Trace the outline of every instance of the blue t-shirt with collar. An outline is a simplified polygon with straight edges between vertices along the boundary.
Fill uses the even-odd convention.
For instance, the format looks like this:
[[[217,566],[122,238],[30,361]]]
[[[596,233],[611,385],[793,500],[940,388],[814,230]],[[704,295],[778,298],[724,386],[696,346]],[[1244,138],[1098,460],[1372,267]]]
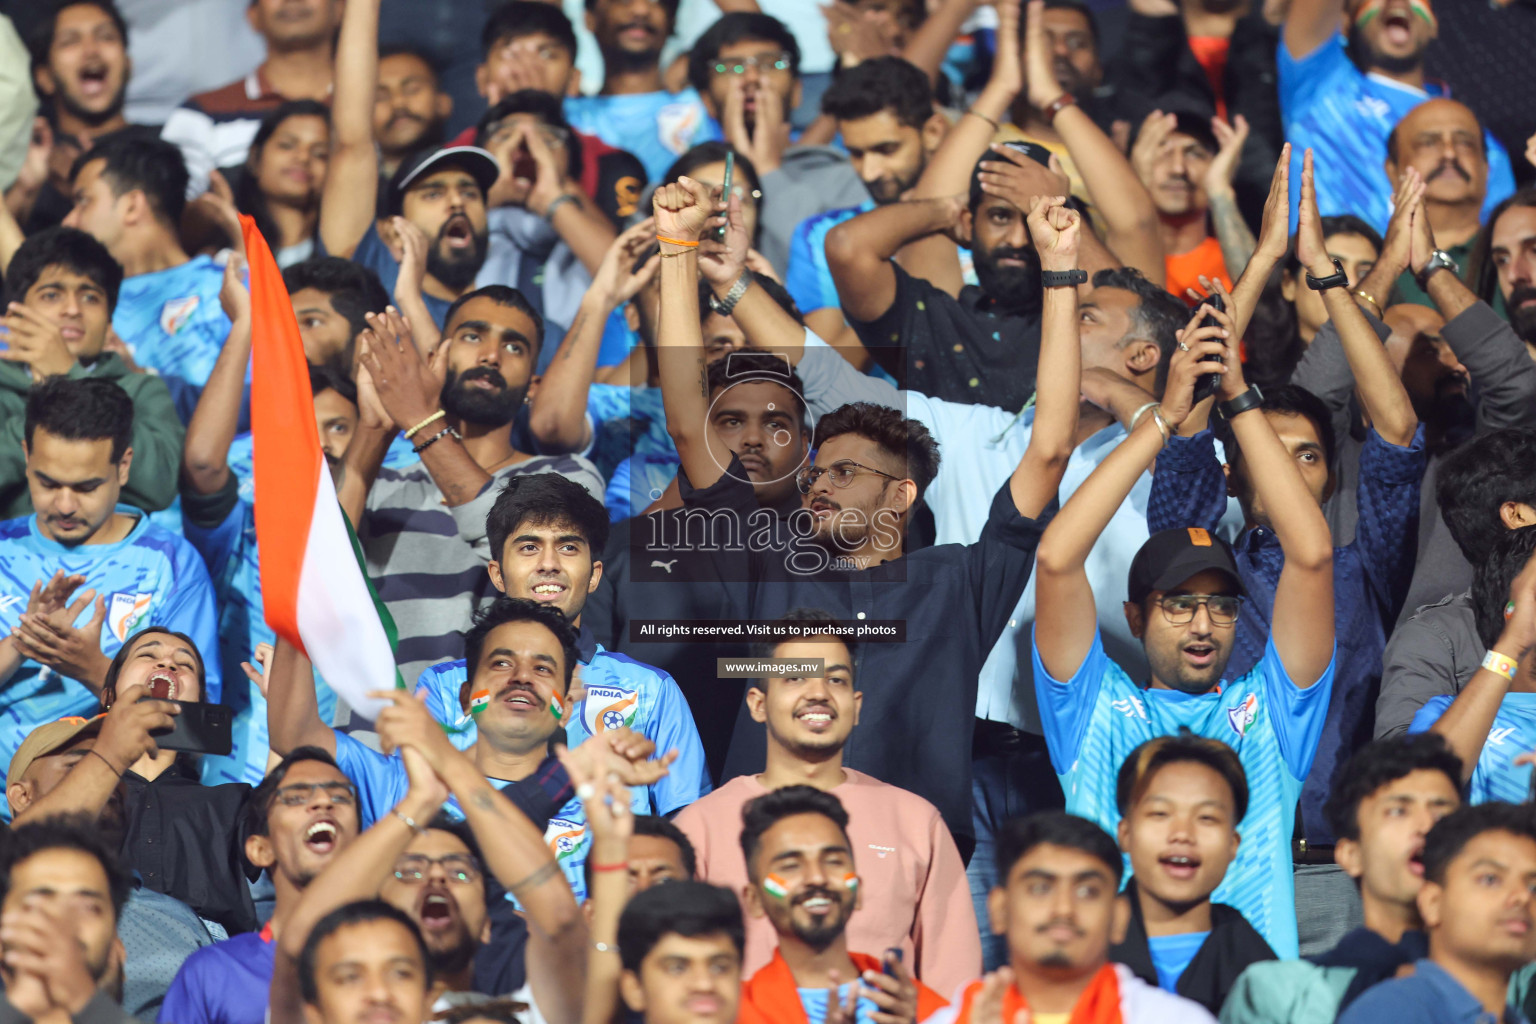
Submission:
[[[1271,639],[1255,668],[1226,688],[1200,694],[1142,687],[1108,656],[1097,630],[1092,647],[1071,680],[1057,681],[1045,670],[1035,636],[1031,643],[1035,688],[1051,760],[1064,789],[1067,811],[1094,820],[1113,835],[1117,829],[1116,784],[1119,768],[1131,751],[1145,741],[1187,728],[1196,735],[1220,740],[1235,750],[1246,772],[1250,793],[1249,811],[1241,824],[1244,843],[1211,899],[1237,908],[1281,958],[1298,956],[1291,848],[1298,798],[1321,736],[1333,684],[1334,659],[1311,687],[1300,688],[1288,676]]]
[[[1152,936],[1148,938],[1149,953],[1158,977],[1158,986],[1166,991],[1176,993],[1178,981],[1210,934],[1208,931],[1163,936]]]

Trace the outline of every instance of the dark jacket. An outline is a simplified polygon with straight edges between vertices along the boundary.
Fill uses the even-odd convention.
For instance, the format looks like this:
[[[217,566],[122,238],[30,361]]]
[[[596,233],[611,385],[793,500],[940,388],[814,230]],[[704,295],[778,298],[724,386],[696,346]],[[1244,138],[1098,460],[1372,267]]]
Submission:
[[[1213,903],[1211,907],[1211,929],[1209,935],[1176,983],[1176,994],[1199,1003],[1215,1014],[1220,1012],[1224,1000],[1239,976],[1251,964],[1277,958],[1270,946],[1236,909],[1225,904]],[[1110,961],[1123,964],[1151,985],[1158,986],[1158,976],[1152,960],[1135,878],[1127,884],[1125,893],[1130,902],[1131,916],[1125,939],[1110,949]]]

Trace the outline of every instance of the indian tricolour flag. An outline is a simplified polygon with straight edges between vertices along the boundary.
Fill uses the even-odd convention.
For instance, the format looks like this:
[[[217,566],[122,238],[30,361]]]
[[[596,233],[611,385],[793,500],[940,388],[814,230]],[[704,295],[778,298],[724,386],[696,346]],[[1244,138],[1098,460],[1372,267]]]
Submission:
[[[249,267],[253,330],[252,413],[255,479],[255,517],[266,620],[277,634],[307,655],[321,677],[363,717],[372,719],[382,705],[364,694],[398,685],[392,620],[369,584],[357,542],[341,510],[318,435],[306,357],[288,294],[270,249],[250,217],[241,217]]]

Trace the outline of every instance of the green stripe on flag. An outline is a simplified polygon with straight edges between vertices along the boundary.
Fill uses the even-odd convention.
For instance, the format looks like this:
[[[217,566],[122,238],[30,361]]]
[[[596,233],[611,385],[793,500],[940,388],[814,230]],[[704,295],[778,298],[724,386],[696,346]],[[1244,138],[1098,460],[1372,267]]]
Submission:
[[[398,628],[391,614],[379,596],[366,569],[366,561],[358,538],[348,517],[343,509],[341,516],[359,570],[389,643],[391,654],[395,653],[398,646]],[[400,672],[397,664],[395,671],[395,689],[406,690],[407,686]]]

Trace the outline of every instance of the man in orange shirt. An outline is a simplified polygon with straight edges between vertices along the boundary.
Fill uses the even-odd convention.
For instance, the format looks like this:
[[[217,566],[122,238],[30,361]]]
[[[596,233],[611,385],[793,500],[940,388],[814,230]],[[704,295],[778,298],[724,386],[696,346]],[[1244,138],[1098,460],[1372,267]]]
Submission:
[[[1232,181],[1250,128],[1240,115],[1232,125],[1220,119],[1187,112],[1153,111],[1141,125],[1131,151],[1131,163],[1156,206],[1165,256],[1166,288],[1183,300],[1187,288],[1197,285],[1200,276],[1222,281],[1230,290],[1232,280],[1242,272],[1254,250],[1255,238],[1239,212]]]
[[[847,832],[848,816],[835,796],[810,786],[796,785],[775,790],[750,802],[743,810],[741,842],[751,878],[743,893],[751,917],[767,917],[778,935],[779,945],[771,962],[744,983],[737,1024],[808,1024],[812,1021],[869,1024],[872,1014],[913,1024],[947,1005],[944,999],[909,974],[898,951],[889,950],[879,957],[849,950],[845,932],[849,918],[861,903],[861,889]]]

